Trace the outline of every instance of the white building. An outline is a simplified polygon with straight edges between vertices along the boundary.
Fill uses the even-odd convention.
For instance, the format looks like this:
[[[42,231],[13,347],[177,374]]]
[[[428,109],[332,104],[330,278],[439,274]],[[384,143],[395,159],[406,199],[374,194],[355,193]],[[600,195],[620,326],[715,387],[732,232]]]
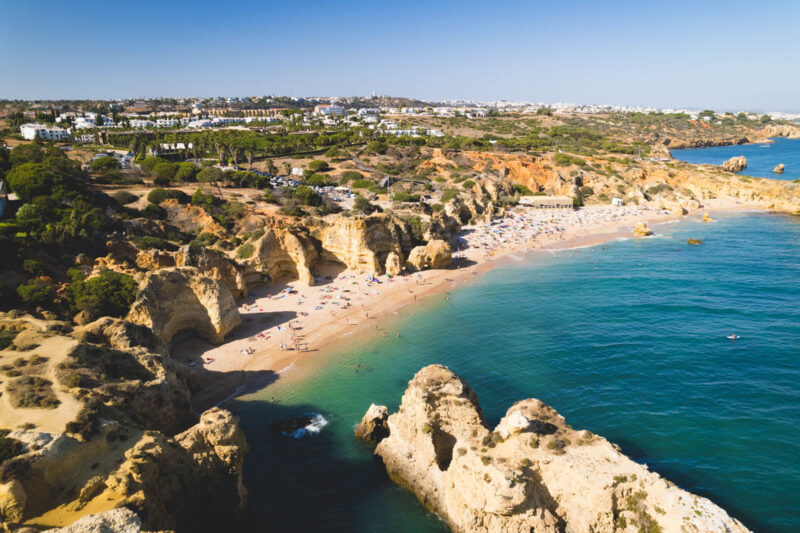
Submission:
[[[32,140],[38,137],[45,140],[57,141],[68,140],[70,136],[69,132],[63,128],[55,127],[49,127],[42,124],[28,123],[20,126],[20,130],[23,137],[28,140]]]
[[[321,104],[314,107],[314,113],[316,115],[328,116],[335,115],[344,115],[344,108],[340,106],[331,104]]]

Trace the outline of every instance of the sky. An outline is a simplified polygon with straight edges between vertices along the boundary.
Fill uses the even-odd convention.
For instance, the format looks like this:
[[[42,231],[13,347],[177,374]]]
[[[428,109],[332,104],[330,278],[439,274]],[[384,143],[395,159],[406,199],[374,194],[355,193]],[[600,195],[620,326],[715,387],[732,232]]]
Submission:
[[[129,2],[77,0],[0,0],[0,99],[74,99],[179,96],[353,96],[373,93],[433,100],[464,99],[586,103],[725,110],[800,111],[800,41],[796,36],[800,5],[797,0],[739,1],[581,1],[541,2],[448,0],[360,1],[236,1],[221,2],[170,0]]]

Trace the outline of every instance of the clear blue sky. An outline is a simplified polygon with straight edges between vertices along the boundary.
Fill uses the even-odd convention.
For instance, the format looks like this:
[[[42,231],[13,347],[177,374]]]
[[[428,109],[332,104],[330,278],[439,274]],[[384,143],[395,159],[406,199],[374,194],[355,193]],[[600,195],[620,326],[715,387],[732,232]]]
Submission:
[[[800,1],[643,1],[483,2],[440,0],[389,2],[374,1],[238,1],[218,2],[169,0],[128,2],[106,1],[0,0],[0,98],[115,98],[144,96],[287,95],[365,95],[373,92],[426,99],[492,99],[765,110],[800,110],[800,43],[796,31],[800,16]]]

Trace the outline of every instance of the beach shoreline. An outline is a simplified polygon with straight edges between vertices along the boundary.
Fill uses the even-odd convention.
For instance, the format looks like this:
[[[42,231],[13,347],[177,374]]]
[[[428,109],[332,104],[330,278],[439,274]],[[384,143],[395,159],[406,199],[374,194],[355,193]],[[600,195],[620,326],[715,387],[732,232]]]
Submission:
[[[389,335],[402,334],[391,325],[411,309],[447,301],[449,291],[473,282],[486,272],[532,253],[593,246],[621,238],[633,238],[632,229],[638,223],[656,224],[680,220],[690,220],[705,213],[725,211],[766,210],[761,204],[740,204],[728,201],[710,201],[703,208],[685,215],[659,212],[643,208],[630,208],[632,214],[609,223],[590,223],[595,214],[612,212],[607,206],[595,206],[572,212],[549,212],[518,208],[511,216],[489,225],[464,227],[461,234],[468,248],[454,252],[454,268],[424,271],[393,278],[381,276],[380,282],[368,282],[365,274],[346,271],[332,274],[326,280],[323,272],[321,283],[309,287],[295,281],[282,285],[259,288],[241,303],[242,326],[220,345],[212,345],[195,336],[176,341],[173,346],[173,358],[180,362],[195,361],[211,374],[204,385],[193,393],[193,405],[199,412],[237,397],[260,390],[274,381],[295,382],[308,378],[344,347],[362,345]],[[556,233],[538,235],[534,241],[520,238],[487,249],[485,235],[517,217],[550,216],[582,221],[581,214],[590,220],[589,224],[575,223]]]

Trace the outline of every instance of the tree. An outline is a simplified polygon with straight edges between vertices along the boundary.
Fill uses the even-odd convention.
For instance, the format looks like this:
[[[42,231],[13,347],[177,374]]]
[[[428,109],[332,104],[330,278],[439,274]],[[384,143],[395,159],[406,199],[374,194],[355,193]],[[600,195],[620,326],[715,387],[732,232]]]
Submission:
[[[37,278],[32,278],[18,287],[17,292],[22,301],[30,307],[53,307],[55,295],[55,291],[51,285],[45,281]]]
[[[27,162],[13,167],[8,173],[6,177],[10,187],[23,201],[29,201],[38,196],[46,195],[50,192],[50,188],[60,182],[58,176],[43,164],[39,163]]]
[[[94,316],[108,316],[117,317],[126,315],[136,297],[138,290],[138,285],[131,276],[110,270],[102,270],[98,275],[87,280],[82,278],[82,274],[77,274],[67,291],[73,311],[88,311]]]
[[[197,175],[200,170],[197,166],[191,163],[187,162],[178,163],[178,168],[176,173],[174,177],[177,181],[188,182],[192,182],[197,181]]]
[[[359,213],[366,214],[370,214],[377,208],[368,201],[364,196],[358,195],[354,201],[353,210]]]
[[[305,185],[298,185],[292,196],[305,205],[312,206],[317,206],[321,204],[322,200],[321,196],[310,187]]]
[[[44,158],[44,152],[40,145],[32,144],[25,144],[18,146],[11,151],[9,158],[10,164],[13,167],[25,163],[33,162],[34,163],[41,163]]]
[[[327,162],[320,160],[312,160],[308,165],[309,169],[314,172],[325,172],[331,169]]]

